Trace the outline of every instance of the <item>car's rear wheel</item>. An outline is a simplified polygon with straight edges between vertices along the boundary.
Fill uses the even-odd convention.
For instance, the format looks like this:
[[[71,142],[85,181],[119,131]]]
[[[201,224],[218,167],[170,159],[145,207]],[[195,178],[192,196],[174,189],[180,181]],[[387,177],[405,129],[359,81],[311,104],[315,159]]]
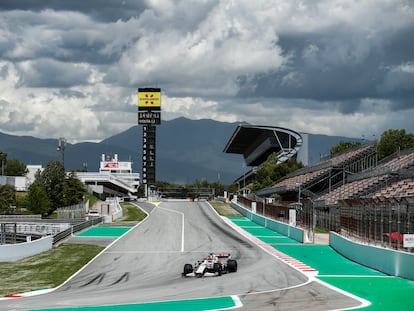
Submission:
[[[237,261],[233,259],[229,259],[227,262],[227,269],[229,273],[233,272],[237,272]]]

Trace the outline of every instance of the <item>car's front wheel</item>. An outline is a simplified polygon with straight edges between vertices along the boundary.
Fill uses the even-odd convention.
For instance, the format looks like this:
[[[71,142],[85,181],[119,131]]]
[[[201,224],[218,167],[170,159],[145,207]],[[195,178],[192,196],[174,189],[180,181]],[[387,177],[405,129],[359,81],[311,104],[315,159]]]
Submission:
[[[190,264],[186,264],[184,265],[183,274],[184,276],[188,274],[193,272],[193,266]]]

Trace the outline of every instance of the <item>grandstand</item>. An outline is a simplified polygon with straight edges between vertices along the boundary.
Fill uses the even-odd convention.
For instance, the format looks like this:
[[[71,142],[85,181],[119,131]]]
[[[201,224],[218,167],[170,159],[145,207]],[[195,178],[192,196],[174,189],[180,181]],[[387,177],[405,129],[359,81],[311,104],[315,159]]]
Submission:
[[[294,200],[298,197],[300,191],[304,195],[309,195],[315,198],[326,192],[331,192],[334,188],[345,184],[348,176],[375,167],[377,163],[376,148],[376,143],[369,143],[359,147],[357,147],[345,152],[340,153],[330,158],[325,159],[314,165],[303,168],[290,174],[280,181],[271,187],[258,191],[256,194],[260,196],[270,196],[274,194],[280,194],[285,201]]]
[[[302,161],[310,152],[306,137],[291,130],[274,127],[239,125],[223,151],[227,153],[237,153],[243,155],[246,165],[253,167],[234,182],[239,184],[238,202],[251,209],[255,206],[255,213],[286,222],[292,209],[296,210],[297,223],[310,233],[315,231],[315,226],[339,232],[343,235],[383,246],[400,248],[400,241],[391,237],[414,232],[414,149],[401,150],[379,161],[377,155],[377,142],[373,141],[335,155],[326,157],[318,162],[291,173],[271,186],[252,193],[248,191],[249,185],[253,180],[257,171],[271,153],[276,153],[277,162],[281,163],[292,157]],[[302,152],[301,147],[308,148]]]
[[[398,152],[382,160],[378,165],[369,167],[358,174],[350,176],[347,179],[343,184],[336,187],[318,197],[318,201],[319,205],[325,205],[329,206],[338,204],[338,200],[375,196],[380,198],[382,190],[389,188],[389,185],[399,180],[405,176],[413,176],[407,169],[414,166],[414,150],[410,149],[403,152],[398,151]],[[399,192],[402,196],[409,196],[410,194],[400,189]]]
[[[297,209],[298,222],[303,226],[311,231],[312,224],[320,227],[339,232],[344,235],[371,243],[398,248],[402,248],[402,241],[391,238],[414,231],[414,148],[397,152],[377,162],[377,146],[376,142],[371,142],[325,159],[317,163],[294,172],[290,174],[272,186],[254,193],[240,200],[248,205],[249,201],[264,202],[263,198],[268,198],[277,194],[281,199],[273,208],[280,209],[282,205]],[[258,212],[263,211],[267,216],[271,215],[272,206],[267,204],[261,209],[257,208]]]
[[[409,197],[412,196],[414,197],[414,178],[410,177],[410,178],[403,179],[395,182],[385,187],[374,193],[371,197],[374,198],[381,198],[381,197],[389,199],[392,198],[399,198],[405,196]]]
[[[301,169],[289,175],[271,187],[255,192],[260,196],[270,196],[278,193],[284,201],[295,201],[299,195],[303,198],[309,197],[319,207],[333,207],[338,205],[339,201],[349,199],[371,197],[390,197],[394,195],[407,196],[412,195],[412,184],[410,180],[413,175],[409,168],[414,167],[414,149],[398,152],[384,159],[379,164],[376,160],[376,143],[371,143],[324,160],[312,166]]]
[[[236,129],[225,148],[223,152],[232,153],[243,154],[245,161],[248,166],[257,166],[264,162],[271,153],[276,153],[278,163],[283,163],[288,159],[296,155],[302,144],[302,136],[298,133],[289,129],[279,127],[247,125],[239,125]]]
[[[227,153],[242,154],[245,161],[245,165],[253,168],[245,173],[234,182],[239,184],[239,189],[243,189],[254,179],[256,172],[256,167],[261,165],[272,153],[276,154],[276,159],[277,163],[282,163],[293,157],[296,157],[302,145],[303,141],[302,136],[298,133],[292,130],[284,128],[271,126],[261,126],[244,124],[237,127],[223,151]]]
[[[382,175],[380,176],[376,176],[368,178],[364,178],[351,182],[345,183],[341,186],[319,197],[317,201],[322,202],[326,205],[337,205],[339,200],[363,196],[371,188],[377,187],[383,181],[389,176],[387,175]]]

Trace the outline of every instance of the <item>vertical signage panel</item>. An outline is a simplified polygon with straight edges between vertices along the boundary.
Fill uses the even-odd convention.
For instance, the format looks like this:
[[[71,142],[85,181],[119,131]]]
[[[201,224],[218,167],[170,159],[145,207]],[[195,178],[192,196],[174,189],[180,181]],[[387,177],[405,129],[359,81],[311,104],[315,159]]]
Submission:
[[[142,126],[142,183],[146,185],[154,184],[156,180],[156,126],[161,123],[161,88],[138,88],[138,124]]]

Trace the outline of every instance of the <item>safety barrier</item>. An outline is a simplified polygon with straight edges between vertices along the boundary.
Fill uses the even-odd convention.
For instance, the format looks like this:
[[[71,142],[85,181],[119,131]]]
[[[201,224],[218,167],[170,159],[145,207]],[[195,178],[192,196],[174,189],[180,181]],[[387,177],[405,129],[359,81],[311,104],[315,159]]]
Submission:
[[[97,224],[103,222],[103,217],[96,217],[96,218],[77,224],[73,226],[54,235],[48,235],[39,239],[21,243],[10,244],[0,245],[0,262],[5,261],[13,261],[25,258],[31,256],[39,254],[43,252],[51,249],[54,244],[62,240],[76,232],[80,231],[86,228]]]
[[[412,280],[414,280],[414,254],[365,244],[358,243],[332,231],[330,233],[330,246],[344,256],[356,262],[387,274]],[[235,209],[243,215],[258,224],[285,235],[299,242],[303,243],[304,239],[304,230],[299,228],[290,226],[284,223],[270,219],[254,213],[250,210],[237,203],[234,199],[230,204]]]
[[[0,245],[0,262],[9,261],[13,261],[21,259],[38,254],[51,249],[53,244],[53,236],[47,236],[40,239],[29,242],[20,243],[16,244]]]
[[[78,232],[86,228],[97,224],[103,222],[103,217],[94,217],[94,218],[73,226],[72,226],[66,230],[60,232],[53,237],[53,244],[55,244],[60,241],[71,235],[74,233]]]
[[[358,243],[340,235],[334,232],[330,232],[330,243],[331,247],[344,256],[356,262],[387,274],[412,280],[414,280],[414,254],[379,247],[375,246]]]
[[[42,219],[42,216],[40,214],[36,214],[34,215],[0,215],[0,220],[4,221],[17,220],[21,221],[28,220],[38,220]]]
[[[259,215],[253,212],[239,204],[238,204],[236,200],[232,200],[229,204],[240,213],[254,222],[265,227],[278,232],[301,243],[305,242],[304,241],[304,230],[300,228],[291,226],[288,224]]]

